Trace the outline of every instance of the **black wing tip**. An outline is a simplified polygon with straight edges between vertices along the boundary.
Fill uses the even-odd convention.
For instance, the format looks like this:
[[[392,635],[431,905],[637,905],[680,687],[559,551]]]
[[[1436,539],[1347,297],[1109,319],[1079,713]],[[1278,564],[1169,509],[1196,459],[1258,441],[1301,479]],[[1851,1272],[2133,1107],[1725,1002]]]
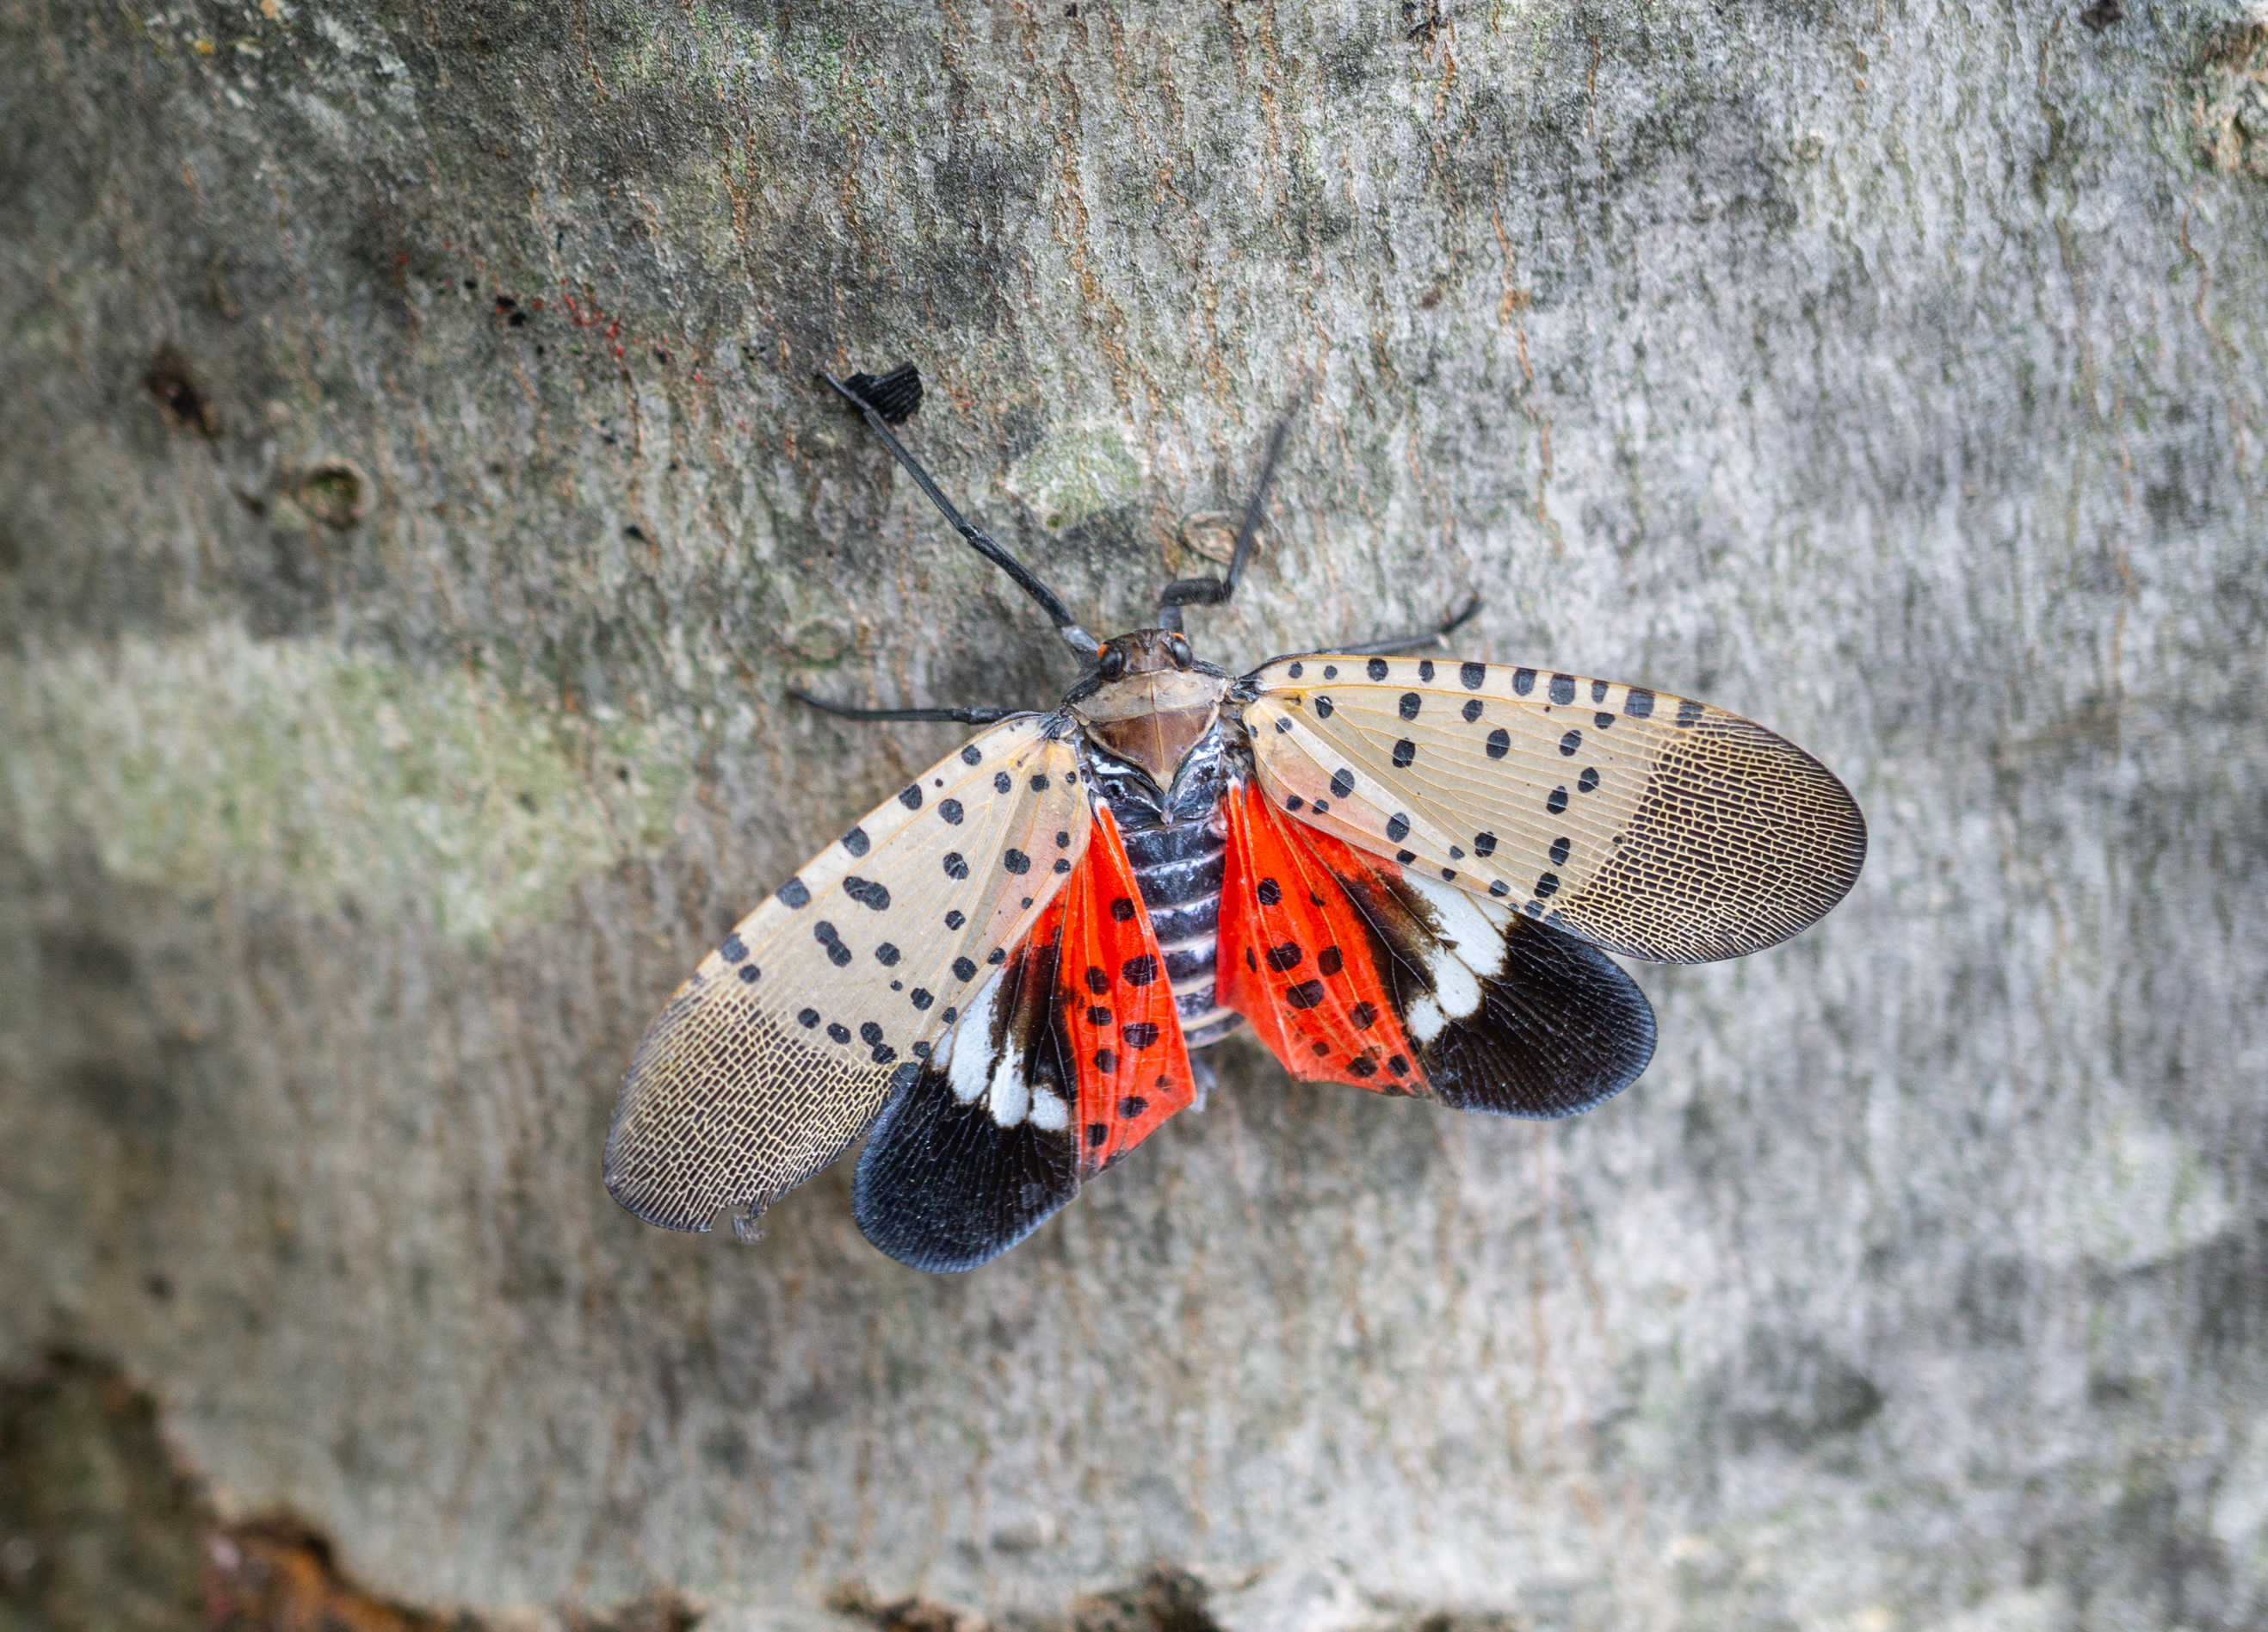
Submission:
[[[1571,934],[1525,918],[1514,918],[1506,934],[1507,963],[1503,974],[1483,982],[1484,1008],[1468,1021],[1455,1022],[1430,1047],[1426,1070],[1438,1102],[1450,1108],[1534,1121],[1562,1121],[1594,1108],[1635,1083],[1651,1063],[1659,1037],[1652,1005],[1630,976],[1603,953]]]
[[[1079,1187],[1076,1155],[1066,1139],[1042,1133],[1027,1121],[1006,1128],[995,1122],[981,1100],[966,1106],[954,1099],[941,1074],[927,1067],[894,1091],[859,1157],[853,1186],[853,1217],[870,1245],[899,1262],[930,1274],[956,1274],[979,1268],[1022,1242],[1076,1195]]]
[[[898,1209],[885,1203],[873,1207],[861,1205],[854,1208],[854,1216],[863,1235],[873,1247],[901,1264],[924,1273],[937,1275],[965,1274],[989,1263],[1021,1242],[1037,1224],[1013,1237],[974,1245],[952,1239],[949,1232],[931,1228],[932,1222],[918,1218],[917,1209]]]
[[[873,408],[889,424],[903,424],[918,409],[924,396],[923,383],[917,365],[908,362],[880,377],[862,372],[852,374],[842,383],[851,393]]]
[[[1054,1209],[1018,1221],[1006,1228],[987,1231],[968,1227],[978,1221],[893,1183],[870,1182],[863,1158],[854,1188],[853,1217],[870,1246],[906,1267],[929,1274],[965,1274],[993,1261],[1024,1241],[1053,1215]]]

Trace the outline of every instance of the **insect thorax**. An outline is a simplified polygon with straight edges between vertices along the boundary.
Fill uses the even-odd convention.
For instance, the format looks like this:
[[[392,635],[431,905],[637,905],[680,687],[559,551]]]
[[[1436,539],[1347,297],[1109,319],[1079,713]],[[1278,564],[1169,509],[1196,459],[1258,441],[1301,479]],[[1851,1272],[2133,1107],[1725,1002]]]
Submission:
[[[1111,757],[1140,768],[1160,789],[1171,785],[1182,762],[1212,729],[1232,682],[1223,671],[1196,661],[1186,639],[1176,631],[1146,629],[1119,636],[1102,646],[1095,672],[1064,701],[1090,741]]]

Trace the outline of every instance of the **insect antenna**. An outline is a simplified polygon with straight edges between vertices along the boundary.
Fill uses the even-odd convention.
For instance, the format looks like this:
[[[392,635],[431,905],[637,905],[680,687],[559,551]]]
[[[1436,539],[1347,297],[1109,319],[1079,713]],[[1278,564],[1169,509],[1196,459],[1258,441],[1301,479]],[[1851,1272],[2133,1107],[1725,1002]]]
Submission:
[[[1174,632],[1183,629],[1180,608],[1188,605],[1221,605],[1231,598],[1248,560],[1263,515],[1267,490],[1288,435],[1292,417],[1287,414],[1276,423],[1224,577],[1185,578],[1171,582],[1160,592],[1157,627]]]
[[[980,706],[954,707],[865,708],[833,703],[795,687],[787,687],[788,696],[838,717],[870,722],[945,722],[981,724],[996,723],[1023,711]]]
[[[1084,658],[1093,658],[1101,643],[1079,626],[1060,598],[987,533],[969,523],[944,495],[930,474],[893,434],[888,421],[908,418],[921,400],[918,373],[909,364],[881,378],[856,374],[847,383],[823,371],[818,376],[861,413],[869,425],[954,529],[979,553],[999,567],[1046,612],[1062,638]]]

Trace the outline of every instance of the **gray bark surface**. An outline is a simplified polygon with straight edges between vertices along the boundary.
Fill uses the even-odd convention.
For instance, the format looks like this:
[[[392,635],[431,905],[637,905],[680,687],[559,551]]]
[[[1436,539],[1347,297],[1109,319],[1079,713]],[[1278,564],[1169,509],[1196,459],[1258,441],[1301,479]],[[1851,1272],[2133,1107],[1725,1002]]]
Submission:
[[[921,4],[0,0],[0,1368],[92,1354],[152,1393],[167,1445],[226,1514],[290,1516],[394,1601],[544,1614],[678,1590],[720,1628],[816,1626],[843,1582],[995,1615],[1046,1611],[1162,1562],[1193,1571],[1229,1632],[1383,1628],[1440,1613],[1534,1628],[2242,1628],[2268,1624],[2268,731],[2260,717],[2268,528],[2268,20],[2230,1],[1909,0]],[[1199,651],[1229,665],[1421,624],[1482,593],[1461,653],[1646,683],[1745,712],[1817,753],[1867,809],[1874,849],[1855,894],[1812,933],[1740,964],[1637,972],[1661,1020],[1657,1062],[1628,1094],[1573,1123],[1524,1126],[1287,1081],[1248,1040],[1221,1055],[1225,1084],[1012,1255],[966,1278],[924,1278],[864,1246],[840,1166],[779,1205],[757,1247],[646,1229],[603,1194],[598,1156],[622,1068],[651,1013],[758,894],[958,739],[949,726],[849,727],[786,702],[787,683],[858,702],[1049,705],[1075,671],[1032,606],[951,536],[810,373],[910,360],[931,386],[909,436],[949,487],[1106,634],[1136,625],[1208,513],[1238,505],[1274,415],[1305,390],[1260,565],[1233,607],[1189,616]]]

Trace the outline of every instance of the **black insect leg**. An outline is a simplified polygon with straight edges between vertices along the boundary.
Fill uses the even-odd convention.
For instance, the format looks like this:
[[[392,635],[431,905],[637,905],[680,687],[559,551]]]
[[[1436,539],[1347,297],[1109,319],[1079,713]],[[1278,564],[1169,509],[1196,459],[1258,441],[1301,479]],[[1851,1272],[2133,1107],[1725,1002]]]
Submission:
[[[1172,631],[1182,630],[1181,606],[1191,605],[1221,605],[1230,599],[1246,563],[1263,512],[1266,494],[1290,429],[1289,415],[1277,423],[1225,577],[1182,579],[1169,583],[1161,592],[1157,617],[1159,629]]]
[[[820,377],[862,414],[866,422],[946,518],[976,551],[998,566],[1042,608],[1065,642],[1084,658],[1093,658],[1101,643],[1078,624],[1061,599],[988,533],[966,520],[924,468],[893,434],[883,413],[849,384],[822,371]],[[886,381],[897,381],[908,372],[903,368],[885,378]],[[866,377],[854,375],[854,380],[865,381]]]
[[[1482,605],[1481,598],[1476,592],[1462,609],[1433,629],[1359,644],[1335,645],[1329,650],[1336,655],[1356,656],[1387,655],[1438,644],[1475,616]]]
[[[947,722],[976,724],[992,724],[1027,711],[980,707],[945,708],[899,708],[869,709],[835,704],[795,687],[787,688],[790,697],[836,717],[867,722]]]
[[[1473,618],[1482,605],[1481,597],[1476,592],[1462,609],[1432,630],[1363,643],[1332,645],[1275,655],[1256,667],[1254,676],[1268,665],[1289,658],[1322,655],[1344,656],[1387,655],[1437,644]]]

